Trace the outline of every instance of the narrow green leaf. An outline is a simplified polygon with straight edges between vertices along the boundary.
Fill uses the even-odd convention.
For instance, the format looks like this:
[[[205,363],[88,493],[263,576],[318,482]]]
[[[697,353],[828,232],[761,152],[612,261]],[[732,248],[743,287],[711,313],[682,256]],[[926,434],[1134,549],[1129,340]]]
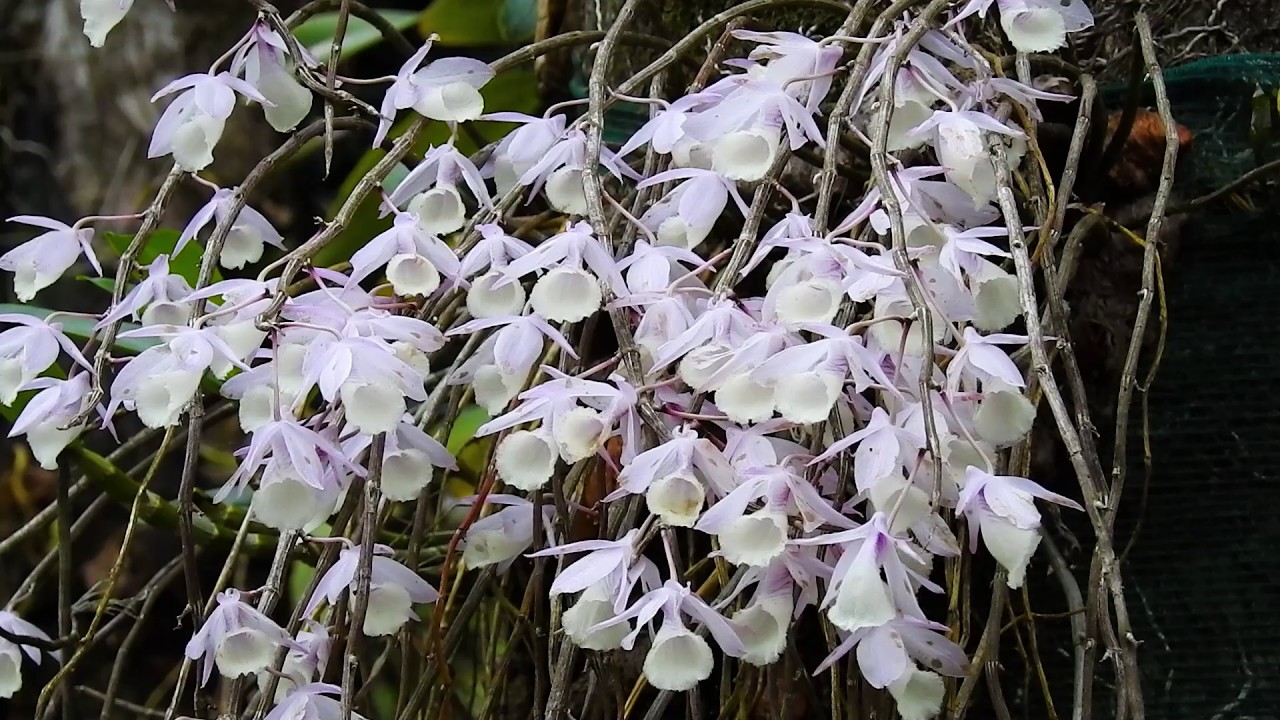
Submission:
[[[54,321],[62,325],[63,333],[73,338],[88,339],[92,334],[96,321],[91,318],[72,315],[59,315]],[[153,338],[117,338],[115,348],[130,353],[137,354],[159,342]],[[0,304],[0,313],[20,313],[43,319],[55,311],[36,306],[17,304]],[[137,325],[130,323],[121,323],[121,331],[137,328]]]
[[[294,30],[294,35],[319,62],[324,63],[328,61],[334,35],[337,28],[338,12],[326,12],[314,15]],[[347,60],[382,41],[382,34],[372,25],[359,17],[350,17],[342,46],[341,59]],[[393,26],[402,31],[411,28],[417,21],[420,13],[416,11],[383,9],[376,11]]]
[[[506,41],[513,44],[529,41],[535,36],[538,16],[538,0],[504,0],[499,20],[499,26],[501,33]]]
[[[510,44],[503,32],[500,21],[505,0],[435,0],[422,12],[418,25],[420,33],[425,37],[435,34],[439,36],[439,42],[444,45],[462,47],[491,46]]]
[[[152,233],[139,253],[137,260],[140,267],[146,267],[162,254],[169,255],[169,272],[181,276],[193,287],[198,278],[203,252],[203,248],[200,242],[192,240],[175,257],[173,250],[180,235],[179,231],[171,229],[159,229]],[[132,234],[108,232],[103,235],[112,248],[119,254],[123,254],[134,239]],[[212,277],[213,282],[221,281],[222,277],[215,265]]]

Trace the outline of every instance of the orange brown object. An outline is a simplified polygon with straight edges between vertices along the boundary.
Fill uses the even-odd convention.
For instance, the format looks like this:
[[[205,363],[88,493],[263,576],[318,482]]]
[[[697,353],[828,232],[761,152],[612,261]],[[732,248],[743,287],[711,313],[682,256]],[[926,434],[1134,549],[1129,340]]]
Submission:
[[[1139,109],[1119,159],[1108,171],[1108,179],[1115,187],[1138,194],[1156,188],[1163,163],[1165,140],[1165,128],[1159,114],[1151,110]],[[1193,134],[1184,126],[1177,124],[1177,133],[1180,149],[1189,149],[1193,142]],[[1107,140],[1109,144],[1120,122],[1122,112],[1116,111],[1108,115]]]
[[[602,499],[617,488],[618,473],[606,462],[597,462],[593,471],[585,476],[578,502],[587,508],[596,508]],[[569,530],[569,542],[599,538],[599,514],[580,512],[574,514],[574,520]],[[622,448],[621,436],[616,436],[606,441],[605,448],[615,466],[620,466],[620,456]]]

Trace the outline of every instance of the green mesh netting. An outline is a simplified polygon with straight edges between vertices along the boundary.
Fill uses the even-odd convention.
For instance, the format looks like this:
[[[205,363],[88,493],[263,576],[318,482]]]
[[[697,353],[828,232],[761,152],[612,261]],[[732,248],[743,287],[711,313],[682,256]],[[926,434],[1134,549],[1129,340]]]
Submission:
[[[1280,718],[1280,506],[1280,328],[1275,309],[1280,300],[1280,192],[1257,186],[1244,191],[1255,210],[1222,201],[1189,218],[1174,267],[1167,276],[1169,321],[1166,351],[1148,402],[1153,463],[1149,484],[1144,477],[1140,407],[1134,407],[1128,478],[1116,527],[1117,550],[1134,541],[1123,569],[1134,634],[1142,643],[1138,652],[1148,717],[1157,720]],[[1279,155],[1280,141],[1251,130],[1255,93],[1268,94],[1273,109],[1280,84],[1280,55],[1247,55],[1208,59],[1165,71],[1173,115],[1195,135],[1192,153],[1180,167],[1178,185],[1187,197],[1202,194]],[[1039,622],[1041,648],[1058,712],[1066,717],[1071,706],[1071,641],[1067,619]],[[1062,612],[1061,589],[1041,572],[1032,585],[1032,609],[1047,613]],[[1094,717],[1113,717],[1112,668],[1105,660],[1097,666]],[[1048,717],[1034,678],[1015,703],[1029,718]],[[1011,685],[1019,685],[1023,668],[1016,651],[1004,655]],[[1078,580],[1085,587],[1090,547],[1074,556]],[[1103,95],[1111,108],[1124,104],[1125,88],[1111,88]],[[1063,516],[1082,537],[1092,537],[1086,520]],[[1149,86],[1143,104],[1154,103]]]

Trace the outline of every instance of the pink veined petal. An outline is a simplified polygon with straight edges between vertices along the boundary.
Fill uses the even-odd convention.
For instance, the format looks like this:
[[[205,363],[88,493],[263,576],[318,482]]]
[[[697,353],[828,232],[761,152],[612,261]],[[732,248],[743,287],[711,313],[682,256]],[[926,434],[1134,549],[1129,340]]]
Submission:
[[[214,215],[221,198],[216,191],[214,197],[195,214],[180,235],[172,253],[175,255],[181,251],[191,239],[195,237],[210,221]]]
[[[193,94],[196,107],[202,112],[214,118],[225,119],[231,115],[235,105],[235,91],[215,77],[203,80],[193,86]]]

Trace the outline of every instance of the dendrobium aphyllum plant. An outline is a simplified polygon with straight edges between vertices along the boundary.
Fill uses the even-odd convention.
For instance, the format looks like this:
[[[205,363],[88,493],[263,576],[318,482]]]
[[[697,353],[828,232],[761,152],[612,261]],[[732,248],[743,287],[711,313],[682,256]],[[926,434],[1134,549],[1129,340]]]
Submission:
[[[649,120],[617,144],[558,104],[541,115],[483,111],[493,66],[474,58],[432,57],[430,39],[390,79],[332,76],[334,93],[391,81],[368,114],[380,148],[405,110],[447,125],[448,139],[431,147],[400,141],[357,187],[347,204],[380,200],[391,226],[364,240],[353,227],[329,225],[299,246],[237,196],[251,182],[195,180],[214,196],[188,219],[173,248],[122,264],[111,304],[89,320],[92,353],[70,340],[71,313],[0,314],[0,396],[42,468],[56,470],[89,452],[72,444],[132,411],[143,426],[172,432],[221,408],[235,412],[244,435],[212,500],[227,514],[239,508],[255,544],[278,542],[280,568],[308,562],[290,543],[329,540],[342,546],[295,617],[305,622],[293,638],[235,588],[222,592],[186,647],[202,678],[256,676],[267,720],[334,720],[370,694],[348,684],[373,675],[363,634],[388,658],[398,642],[438,652],[413,623],[443,589],[483,587],[461,572],[500,577],[486,591],[548,592],[564,632],[538,636],[592,651],[629,652],[649,632],[642,671],[651,687],[677,693],[742,665],[771,666],[819,612],[835,631],[817,673],[839,663],[891,697],[905,720],[937,717],[950,678],[968,673],[966,655],[925,612],[919,596],[943,591],[939,558],[986,550],[1019,588],[1043,533],[1037,500],[1079,509],[1077,502],[1005,471],[1010,448],[1025,441],[1036,419],[1024,368],[1009,352],[1034,338],[1015,334],[1032,279],[1014,273],[1008,221],[1001,221],[993,146],[1017,163],[1030,139],[1000,108],[1011,104],[1040,119],[1038,104],[1070,98],[996,74],[967,41],[992,5],[1014,50],[1051,51],[1093,19],[1080,0],[977,0],[953,6],[922,33],[910,33],[915,11],[888,20],[878,38],[733,30],[748,56],[719,62],[703,87],[658,99],[605,92],[649,111]],[[156,123],[148,156],[171,155],[180,178],[208,167],[227,120],[242,97],[261,105],[268,124],[282,133],[300,125],[316,104],[309,75],[322,69],[265,11],[211,69],[171,81],[155,97],[175,96]],[[139,216],[62,221],[19,214],[43,233],[0,256],[25,303],[85,258],[100,275],[90,222]],[[826,127],[888,149],[887,184],[827,186],[788,151],[857,152],[849,138],[826,137]],[[129,0],[81,0],[86,35],[96,47],[131,8]],[[195,239],[203,262],[246,273],[192,286],[173,260]],[[0,697],[21,689],[22,654],[38,660],[35,648],[0,639]],[[513,125],[485,152],[467,157],[458,144],[471,120]],[[352,235],[349,267],[320,267],[319,243]],[[331,637],[347,642],[346,686],[325,684]],[[200,511],[203,473],[183,474],[181,485],[201,524],[221,521]],[[477,479],[450,450],[492,447]],[[849,79],[850,46],[874,45],[865,75]],[[430,632],[455,626],[462,603],[440,603]],[[43,633],[4,611],[0,628],[45,642]],[[187,458],[198,458],[211,435],[193,433]],[[226,233],[218,257],[209,257],[212,225]],[[483,418],[464,428],[455,421],[463,404]],[[843,117],[828,117],[839,95],[852,100]],[[400,181],[379,172],[411,166]]]

